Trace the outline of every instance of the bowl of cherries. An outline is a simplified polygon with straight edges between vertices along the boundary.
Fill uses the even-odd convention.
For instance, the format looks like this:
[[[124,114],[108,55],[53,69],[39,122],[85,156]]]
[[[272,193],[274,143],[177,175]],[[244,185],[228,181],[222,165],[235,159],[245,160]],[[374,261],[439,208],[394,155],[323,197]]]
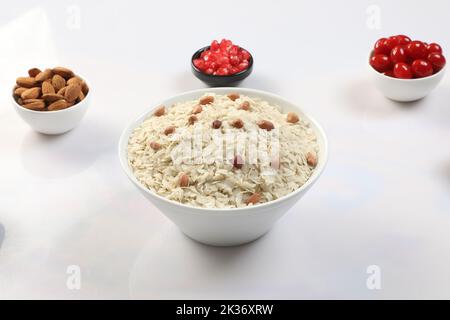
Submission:
[[[402,35],[397,35],[377,40],[369,57],[369,64],[375,84],[382,93],[388,98],[394,100],[403,102],[414,101],[422,98],[429,94],[437,85],[441,80],[444,74],[446,62],[441,46],[436,43],[428,43],[416,40],[412,41],[408,36]]]
[[[212,41],[210,45],[197,50],[193,55],[191,59],[191,65],[193,74],[202,81],[211,86],[225,86],[238,83],[250,75],[253,67],[253,57],[247,50],[235,44],[231,40],[223,39],[220,42],[216,40]]]

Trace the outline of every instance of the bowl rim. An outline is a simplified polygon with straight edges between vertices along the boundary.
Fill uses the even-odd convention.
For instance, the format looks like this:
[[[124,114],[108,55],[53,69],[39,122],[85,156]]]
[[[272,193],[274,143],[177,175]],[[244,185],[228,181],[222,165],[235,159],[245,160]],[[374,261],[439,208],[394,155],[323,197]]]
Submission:
[[[193,62],[196,56],[200,54],[204,51],[210,48],[210,45],[198,49],[192,56],[191,59],[191,67],[197,72],[207,77],[214,78],[231,78],[236,77],[245,73],[252,69],[254,61],[253,60],[253,55],[246,49],[240,46],[238,47],[240,48],[247,51],[250,55],[249,64],[247,68],[237,73],[229,75],[219,75],[207,74],[203,72],[196,67]]]
[[[85,81],[88,86],[89,90],[88,93],[82,101],[70,107],[63,109],[59,110],[47,111],[40,111],[28,109],[24,107],[17,103],[16,99],[14,97],[14,92],[16,85],[14,85],[12,89],[12,93],[10,96],[14,105],[18,108],[27,112],[38,114],[53,114],[57,113],[70,112],[70,110],[74,110],[77,109],[84,104],[91,95],[91,87],[89,81],[84,77],[79,74],[75,75],[79,77],[84,81]]]
[[[201,213],[213,212],[218,213],[228,213],[257,211],[264,208],[276,206],[294,197],[306,189],[307,190],[320,176],[323,172],[328,161],[329,152],[328,141],[326,134],[321,125],[312,117],[296,104],[289,101],[276,94],[260,90],[247,88],[225,87],[218,87],[214,88],[206,88],[193,90],[180,93],[165,99],[150,109],[141,114],[136,118],[128,123],[123,130],[119,138],[118,151],[119,160],[122,168],[130,180],[142,191],[169,205],[173,205]],[[299,188],[278,199],[263,203],[250,206],[235,208],[212,208],[198,207],[170,200],[143,186],[136,178],[128,164],[127,148],[129,137],[135,128],[142,123],[151,112],[165,101],[179,98],[186,95],[199,94],[203,94],[208,92],[213,92],[219,94],[223,94],[227,92],[239,92],[251,95],[264,95],[278,101],[281,105],[285,103],[295,106],[308,121],[313,124],[316,132],[323,142],[323,150],[320,150],[321,157],[319,162],[310,178]]]
[[[445,64],[443,68],[437,72],[429,76],[421,78],[403,79],[398,78],[390,77],[380,72],[379,72],[370,65],[370,58],[372,57],[374,50],[371,50],[369,57],[369,61],[368,65],[369,69],[370,69],[381,77],[400,82],[415,82],[426,81],[435,77],[439,77],[441,73],[443,73],[447,66],[447,64]]]

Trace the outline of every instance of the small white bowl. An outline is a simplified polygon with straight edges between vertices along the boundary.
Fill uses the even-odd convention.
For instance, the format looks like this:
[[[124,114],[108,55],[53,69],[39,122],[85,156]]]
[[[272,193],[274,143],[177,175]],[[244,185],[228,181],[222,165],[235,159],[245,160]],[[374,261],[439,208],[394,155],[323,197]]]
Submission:
[[[171,220],[189,237],[206,244],[220,246],[226,246],[237,245],[249,242],[258,238],[267,232],[281,216],[285,214],[311,187],[317,180],[323,171],[328,157],[328,148],[327,139],[323,130],[315,120],[308,116],[296,105],[276,95],[258,90],[239,88],[208,88],[188,92],[177,95],[159,103],[154,106],[164,105],[170,106],[175,103],[196,99],[207,92],[219,94],[234,92],[253,97],[258,97],[281,107],[283,112],[293,111],[309,121],[317,137],[320,150],[318,154],[318,163],[310,179],[299,189],[277,200],[244,208],[220,209],[213,208],[211,209],[194,207],[169,200],[149,190],[136,179],[128,163],[127,156],[127,148],[130,135],[153,110],[148,111],[139,117],[124,129],[119,142],[119,156],[122,167],[128,177],[143,195],[149,200],[164,214]]]
[[[401,79],[390,77],[378,72],[369,64],[371,76],[375,85],[382,93],[386,97],[392,100],[403,102],[409,102],[418,100],[425,97],[427,95],[439,84],[445,72],[446,66],[437,73],[427,77],[412,79]]]
[[[65,109],[53,111],[37,111],[28,109],[21,106],[17,103],[12,94],[11,97],[13,106],[21,118],[34,130],[41,133],[51,135],[57,135],[65,133],[73,129],[80,123],[86,112],[90,103],[91,91],[90,89],[89,91],[85,98],[80,102],[71,107]],[[89,87],[90,88],[89,83],[86,82]],[[84,77],[82,79],[86,81]]]

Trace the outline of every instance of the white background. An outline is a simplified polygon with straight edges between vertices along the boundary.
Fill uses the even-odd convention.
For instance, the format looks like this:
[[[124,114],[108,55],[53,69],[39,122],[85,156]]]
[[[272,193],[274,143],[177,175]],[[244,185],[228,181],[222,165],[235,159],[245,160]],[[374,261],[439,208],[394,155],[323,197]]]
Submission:
[[[429,42],[437,41],[450,53],[450,1],[153,1],[75,1],[3,1],[0,15],[0,298],[359,298],[450,298],[450,76],[446,76],[438,88],[420,102],[400,104],[384,99],[368,79],[367,59],[371,45],[378,37],[401,33]],[[330,141],[330,159],[326,171],[309,193],[261,239],[248,245],[232,248],[208,247],[189,240],[149,202],[137,192],[121,171],[116,153],[119,135],[127,123],[167,96],[205,86],[190,73],[189,60],[192,53],[215,38],[227,37],[251,51],[255,59],[254,72],[241,86],[265,90],[279,94],[299,104],[324,126]],[[15,114],[10,102],[10,91],[17,76],[24,75],[30,67],[49,67],[58,65],[69,66],[91,81],[91,107],[81,125],[68,134],[51,138],[35,133]],[[80,266],[82,275],[81,290],[70,290],[66,287],[67,269],[71,265]],[[375,264],[381,268],[381,290],[368,290],[366,268]],[[371,28],[370,20],[371,4],[380,8],[380,29]]]

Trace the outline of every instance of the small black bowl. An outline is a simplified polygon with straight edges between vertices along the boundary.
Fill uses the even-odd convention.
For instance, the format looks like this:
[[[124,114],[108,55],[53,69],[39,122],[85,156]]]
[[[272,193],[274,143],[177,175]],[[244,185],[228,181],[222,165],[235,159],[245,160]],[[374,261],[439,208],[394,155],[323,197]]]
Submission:
[[[210,75],[203,73],[200,69],[196,68],[193,62],[195,59],[199,58],[202,52],[210,48],[210,46],[207,46],[200,49],[194,53],[191,59],[191,66],[193,74],[199,79],[208,85],[214,87],[227,86],[232,85],[236,85],[251,74],[253,67],[253,56],[250,54],[249,64],[247,69],[241,71],[235,74],[223,76],[217,75]]]

